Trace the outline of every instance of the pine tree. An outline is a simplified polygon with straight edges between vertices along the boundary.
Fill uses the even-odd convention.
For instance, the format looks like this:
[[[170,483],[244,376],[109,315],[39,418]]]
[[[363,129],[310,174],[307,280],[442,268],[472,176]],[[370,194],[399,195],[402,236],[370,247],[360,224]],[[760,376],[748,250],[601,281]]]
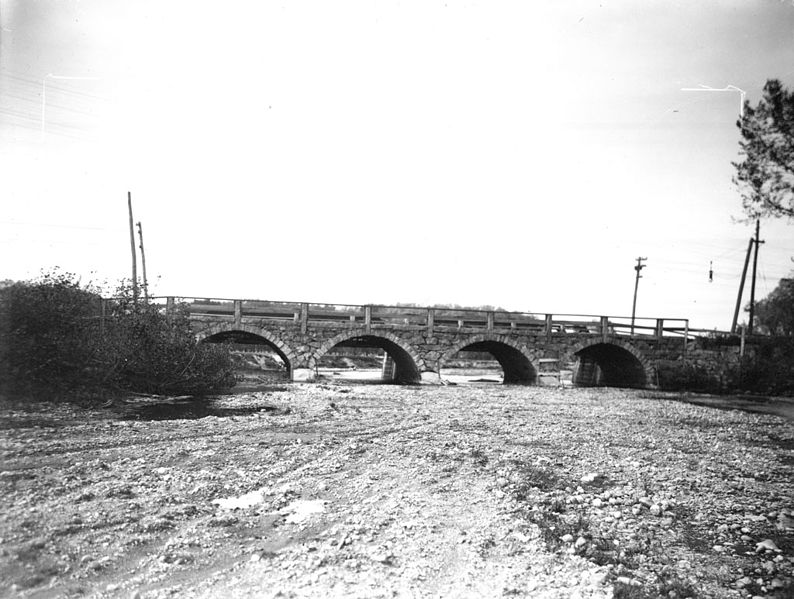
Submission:
[[[786,217],[794,220],[794,92],[788,91],[777,79],[769,79],[764,87],[763,96],[755,108],[746,103],[744,116],[737,124],[741,131],[742,138],[740,142],[743,158],[742,162],[734,163],[736,174],[734,180],[742,193],[743,209],[749,218],[768,217]]]

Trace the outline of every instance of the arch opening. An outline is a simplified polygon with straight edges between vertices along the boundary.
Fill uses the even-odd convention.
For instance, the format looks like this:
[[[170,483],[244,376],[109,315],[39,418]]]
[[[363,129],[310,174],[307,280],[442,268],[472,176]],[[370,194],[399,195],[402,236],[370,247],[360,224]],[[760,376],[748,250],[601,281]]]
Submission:
[[[238,379],[237,388],[243,387],[252,389],[277,382],[286,382],[290,380],[291,364],[289,359],[279,347],[264,337],[251,332],[238,330],[229,330],[215,333],[207,336],[200,340],[201,343],[215,343],[227,345],[231,350],[235,365],[235,369]]]
[[[617,345],[609,343],[598,343],[579,350],[574,354],[578,359],[574,381],[575,386],[603,386],[629,388],[643,388],[647,386],[647,377],[644,365],[636,356],[626,349]]]
[[[528,385],[537,381],[537,373],[530,361],[519,349],[498,341],[484,340],[474,342],[461,348],[444,360],[440,373],[442,378],[458,383],[470,384],[474,383],[521,384]]]
[[[409,352],[399,344],[387,338],[374,335],[361,335],[339,341],[320,356],[316,363],[317,375],[320,379],[331,380],[342,380],[346,382],[371,383],[416,384],[421,383],[421,374],[416,362]]]

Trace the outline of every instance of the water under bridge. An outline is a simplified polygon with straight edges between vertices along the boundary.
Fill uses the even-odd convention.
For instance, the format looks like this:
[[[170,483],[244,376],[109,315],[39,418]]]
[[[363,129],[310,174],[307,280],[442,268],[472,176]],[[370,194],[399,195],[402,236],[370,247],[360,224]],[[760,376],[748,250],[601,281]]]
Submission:
[[[324,304],[254,300],[168,297],[155,299],[171,310],[178,303],[186,308],[196,337],[203,342],[226,342],[266,346],[280,357],[292,381],[313,381],[316,377],[320,360],[331,351],[346,347],[380,348],[385,354],[382,372],[383,380],[398,383],[439,382],[441,369],[460,355],[470,352],[489,353],[501,366],[504,383],[532,384],[555,379],[564,371],[570,373],[571,384],[582,386],[655,387],[657,383],[656,367],[660,362],[682,360],[695,352],[706,359],[725,362],[723,353],[711,355],[703,346],[703,331],[692,331],[687,319],[618,317],[595,315],[547,314],[451,308]]]

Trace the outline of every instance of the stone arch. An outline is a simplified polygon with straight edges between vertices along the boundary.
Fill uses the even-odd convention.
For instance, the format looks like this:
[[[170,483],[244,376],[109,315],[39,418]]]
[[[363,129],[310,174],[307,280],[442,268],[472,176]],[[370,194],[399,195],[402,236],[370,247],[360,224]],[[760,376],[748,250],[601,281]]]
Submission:
[[[437,366],[439,373],[443,364],[462,349],[472,346],[476,350],[489,352],[499,362],[504,374],[504,384],[530,384],[537,381],[537,370],[533,363],[534,357],[527,351],[526,347],[516,342],[506,335],[484,334],[477,334],[462,338],[454,343],[440,358]]]
[[[196,337],[199,342],[204,342],[211,337],[225,333],[242,332],[251,334],[261,338],[279,355],[286,365],[288,372],[292,373],[297,361],[296,353],[280,339],[265,329],[245,324],[235,325],[232,323],[216,323],[203,330],[196,333]]]
[[[424,361],[410,344],[396,335],[387,331],[364,333],[360,330],[354,330],[340,333],[324,342],[313,354],[308,360],[309,368],[315,369],[321,358],[335,346],[352,339],[361,338],[372,342],[373,346],[382,348],[394,362],[395,367],[393,381],[397,383],[408,384],[413,384],[421,382],[421,369],[424,365]]]
[[[603,386],[645,388],[653,378],[653,370],[647,358],[632,344],[620,339],[611,339],[607,341],[594,341],[577,343],[571,349],[571,354],[578,358],[578,363],[574,377],[574,384],[580,386]]]

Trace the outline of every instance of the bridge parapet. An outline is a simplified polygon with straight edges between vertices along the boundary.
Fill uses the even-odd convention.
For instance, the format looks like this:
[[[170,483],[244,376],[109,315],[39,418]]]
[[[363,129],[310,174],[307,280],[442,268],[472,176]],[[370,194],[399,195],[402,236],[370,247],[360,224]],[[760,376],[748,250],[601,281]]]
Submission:
[[[673,318],[637,318],[581,314],[535,313],[454,308],[327,304],[233,299],[169,297],[166,303],[172,307],[177,300],[186,306],[191,318],[197,320],[225,321],[240,324],[245,320],[252,320],[297,326],[304,331],[309,327],[363,326],[367,331],[374,327],[406,331],[421,331],[431,335],[436,331],[450,331],[471,332],[492,331],[502,333],[552,336],[579,333],[609,337],[614,336],[649,339],[671,337],[683,340],[692,338],[703,332],[691,330],[687,319]]]

